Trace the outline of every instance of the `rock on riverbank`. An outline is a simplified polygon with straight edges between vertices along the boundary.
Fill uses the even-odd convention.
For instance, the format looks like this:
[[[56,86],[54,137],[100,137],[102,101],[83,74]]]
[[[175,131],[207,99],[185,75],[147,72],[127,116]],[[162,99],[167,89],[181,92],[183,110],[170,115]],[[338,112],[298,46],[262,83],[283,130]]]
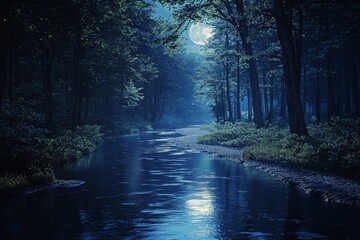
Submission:
[[[208,133],[207,131],[197,127],[185,128],[179,129],[176,131],[184,136],[171,139],[171,142],[177,146],[182,147],[186,149],[190,149],[208,153],[244,164],[244,165],[259,169],[268,173],[276,179],[283,181],[290,185],[302,190],[309,194],[321,197],[324,201],[337,203],[360,207],[360,183],[355,181],[340,177],[320,172],[291,168],[274,164],[260,162],[256,161],[246,160],[242,158],[242,153],[241,149],[232,148],[220,146],[206,145],[197,143],[197,138]]]

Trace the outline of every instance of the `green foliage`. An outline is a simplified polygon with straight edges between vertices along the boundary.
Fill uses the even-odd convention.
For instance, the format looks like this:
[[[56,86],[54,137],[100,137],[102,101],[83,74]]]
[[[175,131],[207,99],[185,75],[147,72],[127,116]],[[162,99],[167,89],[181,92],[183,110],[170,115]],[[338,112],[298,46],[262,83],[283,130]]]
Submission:
[[[244,123],[237,123],[233,124],[229,123],[215,125],[210,129],[211,133],[199,138],[200,143],[221,145],[226,146],[243,148],[243,156],[245,159],[258,160],[298,166],[306,168],[324,171],[346,176],[360,180],[360,119],[351,119],[335,118],[330,121],[315,125],[309,126],[309,130],[312,137],[306,137],[290,134],[287,130],[272,126],[265,129],[257,129],[255,125]]]
[[[70,159],[75,160],[94,151],[99,143],[102,141],[102,137],[103,135],[100,131],[100,126],[95,125],[91,126],[90,125],[86,125],[81,127],[78,127],[76,133],[69,130],[64,131],[64,133],[57,138],[51,139],[51,143],[49,146],[56,157],[58,162],[64,162]]]
[[[77,159],[84,155],[94,151],[96,147],[102,140],[103,135],[100,131],[100,126],[94,125],[93,126],[87,125],[78,128],[76,132],[66,130],[59,134],[55,134],[42,128],[43,120],[43,116],[31,108],[23,104],[17,103],[11,104],[6,101],[0,114],[0,170],[0,191],[17,191],[29,185],[42,185],[51,183],[55,178],[54,171],[54,167],[70,159]]]
[[[15,193],[16,193],[24,189],[28,186],[28,179],[26,175],[14,175],[6,174],[2,177],[0,177],[0,194],[5,193],[10,193],[8,192]]]
[[[225,146],[238,147],[243,147],[255,144],[257,144],[260,140],[265,143],[277,141],[283,137],[286,131],[278,128],[274,126],[264,129],[257,129],[255,124],[250,124],[242,122],[238,122],[234,124],[227,122],[223,125],[219,124],[215,125],[214,129],[212,134],[206,135],[200,138],[199,141],[206,144],[220,144]]]
[[[349,174],[354,175],[360,178],[360,119],[347,119],[337,117],[328,122],[325,122],[309,127],[310,134],[314,136],[319,144],[318,149],[319,154],[322,156],[321,160],[326,161],[325,170],[334,171],[338,171],[344,174]]]

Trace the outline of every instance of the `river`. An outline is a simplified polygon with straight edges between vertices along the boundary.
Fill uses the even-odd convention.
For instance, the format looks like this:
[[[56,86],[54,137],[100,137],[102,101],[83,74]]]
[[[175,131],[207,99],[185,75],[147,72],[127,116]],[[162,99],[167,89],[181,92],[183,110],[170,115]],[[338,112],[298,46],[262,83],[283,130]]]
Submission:
[[[360,209],[336,204],[329,204],[275,180],[267,174],[243,165],[206,154],[184,150],[171,144],[171,137],[177,136],[174,132],[159,131],[127,136],[108,137],[93,155],[68,164],[57,172],[58,179],[72,179],[86,181],[82,186],[71,188],[56,188],[23,196],[17,199],[0,203],[0,239],[160,239],[360,239]]]

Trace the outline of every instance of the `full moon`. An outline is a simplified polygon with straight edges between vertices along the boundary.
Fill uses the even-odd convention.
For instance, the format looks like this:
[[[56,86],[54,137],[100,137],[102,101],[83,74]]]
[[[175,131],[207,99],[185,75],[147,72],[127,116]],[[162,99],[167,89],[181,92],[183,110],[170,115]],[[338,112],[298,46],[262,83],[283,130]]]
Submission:
[[[213,28],[209,25],[202,23],[193,23],[190,27],[189,31],[188,32],[190,40],[196,44],[202,46],[208,43],[209,38],[211,38],[213,34]]]

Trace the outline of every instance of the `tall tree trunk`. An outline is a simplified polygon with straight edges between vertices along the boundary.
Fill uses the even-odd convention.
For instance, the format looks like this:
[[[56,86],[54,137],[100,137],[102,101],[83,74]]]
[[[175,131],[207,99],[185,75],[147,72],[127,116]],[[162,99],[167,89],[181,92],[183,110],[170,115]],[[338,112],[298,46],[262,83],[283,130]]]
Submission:
[[[240,20],[236,20],[236,28],[239,34],[245,53],[248,57],[248,61],[247,62],[249,66],[248,70],[249,72],[250,85],[252,98],[252,103],[254,114],[254,123],[260,128],[264,126],[263,114],[261,104],[261,95],[259,86],[259,82],[256,61],[254,56],[252,43],[251,39],[249,35],[249,29],[248,24],[244,15],[245,11],[244,10],[244,5],[243,0],[234,0],[237,11],[237,14]]]
[[[266,82],[266,72],[264,68],[263,73],[263,87],[264,103],[264,108],[265,116],[267,116],[269,112],[268,99],[267,87]]]
[[[321,94],[320,96],[321,91],[320,74],[321,66],[321,62],[320,55],[321,49],[320,42],[321,44],[322,26],[323,19],[321,16],[320,20],[317,39],[317,65],[316,80],[315,97],[316,115],[316,119],[317,123],[320,123],[321,119]]]
[[[355,102],[355,113],[356,117],[360,117],[360,67],[358,66],[356,70],[356,78],[355,78],[353,83]]]
[[[220,84],[221,92],[221,110],[222,116],[224,123],[227,119],[226,118],[226,111],[225,98],[224,94],[225,96],[223,85],[223,83]]]
[[[308,89],[307,88],[307,66],[308,54],[308,50],[306,50],[306,52],[303,67],[303,94],[302,99],[304,115],[306,115],[306,107],[307,93]]]
[[[331,56],[330,52],[327,52],[326,57],[326,68],[327,90],[328,90],[327,94],[328,104],[327,102],[328,110],[328,120],[329,120],[334,116],[335,116],[336,111],[335,100],[335,96],[334,81],[332,71],[331,60]]]
[[[81,38],[82,32],[81,28],[80,23],[81,20],[78,20],[79,22],[76,30],[74,46],[73,65],[73,79],[71,91],[70,108],[70,126],[73,131],[76,131],[76,127],[79,125],[80,121],[79,117],[81,117],[79,113],[80,110],[81,112],[81,103],[80,99],[82,98],[81,93],[81,67],[82,47],[83,49]]]
[[[321,104],[320,95],[321,91],[320,88],[321,88],[320,84],[319,69],[317,72],[316,81],[315,96],[315,102],[316,116],[316,120],[318,124],[321,120]],[[318,67],[320,67],[319,65]]]
[[[86,124],[88,119],[88,115],[90,106],[90,98],[86,98],[85,103],[85,107],[83,120],[84,124]]]
[[[344,93],[345,99],[345,107],[344,112],[346,117],[350,117],[351,115],[351,82],[350,75],[347,71],[346,75],[345,90],[345,95]]]
[[[284,119],[286,118],[286,100],[285,85],[285,81],[283,76],[281,79],[281,90],[280,107],[280,117]]]
[[[9,32],[9,44],[8,57],[9,55],[8,62],[9,67],[8,70],[8,75],[9,73],[8,80],[8,98],[10,102],[13,102],[13,97],[12,90],[14,78],[14,72],[15,74],[14,65],[14,45],[11,30]]]
[[[4,97],[6,85],[7,77],[8,60],[9,36],[9,15],[8,17],[9,12],[10,2],[9,0],[4,0],[6,1],[1,1],[0,6],[0,110],[2,106],[2,101]]]
[[[251,97],[250,88],[247,88],[247,92],[248,108],[248,122],[252,122],[252,113],[251,108],[252,110],[251,105]]]
[[[338,115],[342,115],[343,111],[343,101],[342,103],[343,95],[343,83],[344,79],[343,72],[343,68],[342,64],[339,64],[335,66],[337,66],[336,77],[336,81],[334,82],[336,86],[335,88],[336,104],[336,114]],[[342,61],[342,56],[339,51],[336,51],[336,59],[339,59],[341,63]]]
[[[273,0],[274,10],[274,14],[276,22],[278,34],[282,51],[283,62],[285,82],[286,95],[289,118],[289,122],[290,132],[300,135],[308,136],[308,131],[305,122],[300,93],[301,76],[302,34],[302,13],[301,0],[298,1],[299,23],[298,21],[299,28],[297,33],[294,33],[293,14],[293,0]]]
[[[354,73],[352,85],[353,87],[354,101],[355,115],[356,117],[360,117],[360,52],[359,54],[360,48],[360,39],[357,35],[357,37],[355,37],[355,44],[356,42],[355,48],[354,67]]]
[[[248,62],[249,68],[248,67],[250,83],[250,87],[252,99],[252,105],[254,113],[254,122],[257,126],[258,127],[262,127],[264,126],[262,109],[261,104],[261,96],[260,92],[258,76],[256,63],[253,52],[252,44],[249,40],[248,28],[244,29],[240,29],[239,31],[242,41],[243,46],[245,53],[249,58]]]
[[[354,110],[355,116],[360,116],[360,94],[358,81],[357,76],[357,74],[359,71],[356,72],[355,68],[354,70],[352,70],[353,73],[351,77],[351,83],[353,96]]]
[[[270,79],[270,104],[269,119],[270,124],[273,120],[274,108],[274,85],[273,76],[271,76]]]
[[[50,51],[49,47],[45,46],[43,47],[42,58],[42,68],[43,90],[45,95],[44,102],[46,110],[47,118],[46,122],[46,126],[49,130],[53,128],[53,119],[52,92],[52,88],[51,75],[54,57],[56,55]]]
[[[241,115],[241,94],[240,90],[241,77],[240,60],[240,44],[238,40],[237,43],[237,74],[236,91],[236,104],[237,120],[240,121],[241,121],[242,116]]]
[[[229,121],[233,121],[232,107],[231,103],[230,88],[230,70],[229,61],[230,61],[228,57],[227,56],[225,65],[226,85],[226,96],[227,106],[229,114],[229,118],[228,119]],[[229,41],[228,34],[226,31],[225,38],[226,36],[225,43],[225,48],[227,52],[229,48]]]
[[[245,54],[249,57],[247,62],[249,67],[248,69],[249,75],[253,109],[254,111],[254,121],[258,128],[260,128],[264,126],[263,114],[261,104],[261,94],[260,92],[258,75],[255,57],[254,56],[252,43],[249,32],[249,28],[246,14],[245,13],[244,4],[243,0],[234,0],[230,1],[221,1],[221,7],[216,3],[211,3],[219,13],[226,18],[227,21],[235,27],[240,36],[240,38]],[[226,17],[226,13],[223,12],[222,9],[226,9],[227,15],[230,17]]]
[[[157,114],[158,110],[157,109],[158,107],[157,98],[155,94],[153,100],[152,104],[151,119],[151,123],[155,123],[157,118]]]

